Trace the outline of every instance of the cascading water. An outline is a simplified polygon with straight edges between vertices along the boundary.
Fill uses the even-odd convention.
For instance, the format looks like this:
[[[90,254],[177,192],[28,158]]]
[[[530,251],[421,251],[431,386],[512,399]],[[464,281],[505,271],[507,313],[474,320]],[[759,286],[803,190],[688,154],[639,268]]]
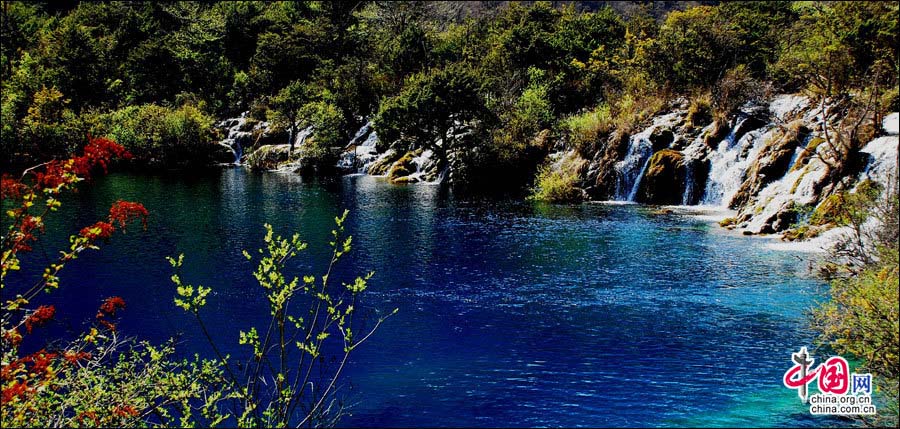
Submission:
[[[235,118],[226,119],[220,122],[217,127],[223,129],[227,129],[227,137],[217,144],[227,147],[234,155],[233,165],[240,165],[244,154],[244,148],[252,144],[252,136],[257,132],[266,133],[270,124],[265,121],[257,122],[249,131],[247,128],[248,116],[249,112],[243,112],[239,117]]]
[[[743,183],[747,169],[756,159],[763,146],[764,136],[774,127],[769,126],[748,132],[737,141],[733,142],[727,138],[721,141],[715,151],[711,152],[708,158],[710,165],[710,170],[704,194],[701,200],[701,204],[714,206],[727,205]]]
[[[693,160],[685,159],[685,191],[684,191],[681,204],[684,205],[691,205],[695,191],[696,186],[694,182],[694,164]]]
[[[643,176],[652,153],[652,143],[648,140],[649,134],[645,129],[645,132],[632,136],[630,140],[628,152],[624,160],[616,163],[615,168],[617,173],[616,192],[616,199],[622,201],[634,201],[640,182],[640,180]]]
[[[342,170],[359,174],[365,174],[370,166],[378,157],[377,147],[378,137],[372,126],[371,122],[367,122],[364,126],[360,128],[346,146],[346,150],[342,155],[337,165]]]
[[[301,147],[309,136],[314,133],[313,127],[310,126],[299,131],[296,135],[293,140],[295,149]]]
[[[243,154],[243,149],[244,143],[250,139],[252,132],[242,131],[247,121],[247,116],[248,112],[244,112],[237,118],[226,119],[218,124],[219,128],[227,128],[227,137],[218,143],[230,149],[234,155],[234,165],[240,165]]]
[[[641,180],[646,170],[653,152],[653,144],[650,138],[659,127],[672,127],[681,120],[682,112],[675,112],[655,118],[652,125],[630,138],[628,151],[624,159],[615,164],[616,176],[616,200],[623,201],[635,201]]]

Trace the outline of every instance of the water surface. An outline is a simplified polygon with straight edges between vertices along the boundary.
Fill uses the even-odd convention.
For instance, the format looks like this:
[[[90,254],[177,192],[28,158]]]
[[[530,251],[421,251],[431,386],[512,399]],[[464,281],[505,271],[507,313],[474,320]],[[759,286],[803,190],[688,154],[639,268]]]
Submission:
[[[187,315],[174,307],[167,255],[186,254],[185,280],[215,287],[206,314],[216,340],[238,356],[237,331],[263,325],[268,311],[241,250],[259,248],[265,221],[284,234],[299,230],[311,249],[295,263],[300,273],[320,272],[328,255],[327,240],[333,217],[346,207],[351,211],[347,226],[354,237],[354,251],[336,273],[345,278],[372,270],[376,273],[364,298],[366,311],[401,309],[352,359],[341,392],[352,407],[340,424],[354,426],[664,426],[680,425],[817,426],[825,421],[812,419],[793,391],[780,386],[792,352],[812,342],[803,312],[824,296],[821,283],[809,275],[807,256],[767,250],[758,239],[731,235],[705,222],[676,214],[660,215],[643,206],[592,204],[569,207],[507,201],[462,199],[435,185],[392,186],[379,179],[357,175],[330,182],[308,182],[289,174],[253,174],[236,168],[195,176],[176,174],[149,176],[117,174],[98,179],[68,201],[29,261],[44,261],[65,245],[65,235],[104,216],[110,204],[118,198],[143,202],[152,214],[147,232],[134,227],[98,252],[87,253],[62,273],[62,289],[45,299],[56,304],[64,322],[55,329],[73,333],[83,329],[104,296],[120,295],[129,303],[120,330],[155,342],[178,336],[182,353],[212,355]]]

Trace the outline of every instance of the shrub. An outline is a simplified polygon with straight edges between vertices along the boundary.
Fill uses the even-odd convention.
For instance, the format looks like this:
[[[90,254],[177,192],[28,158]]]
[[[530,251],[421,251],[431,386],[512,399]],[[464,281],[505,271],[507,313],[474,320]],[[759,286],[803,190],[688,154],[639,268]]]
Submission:
[[[153,165],[162,165],[204,163],[209,162],[213,153],[215,137],[213,126],[213,119],[194,106],[186,103],[177,109],[152,104],[144,104],[125,108],[108,113],[101,120],[102,127],[99,131],[118,141],[140,161]]]
[[[586,155],[595,148],[595,145],[602,140],[605,135],[612,131],[614,124],[609,105],[607,104],[601,104],[593,109],[584,113],[566,118],[562,124],[567,133],[571,147],[576,150],[582,155]]]
[[[200,314],[212,289],[185,284],[177,273],[171,277],[176,286],[175,305],[194,315],[201,330],[210,341],[217,359],[174,360],[172,343],[160,347],[120,339],[114,321],[127,304],[119,297],[109,297],[100,306],[91,329],[71,342],[60,342],[23,356],[21,352],[32,333],[54,318],[57,310],[51,305],[35,306],[39,293],[59,288],[59,272],[86,250],[93,249],[135,219],[145,223],[149,212],[139,203],[117,201],[110,209],[108,218],[84,228],[70,238],[71,246],[34,281],[10,275],[21,270],[19,255],[29,251],[43,229],[45,217],[60,206],[59,195],[87,177],[95,169],[104,168],[112,158],[130,156],[122,147],[107,139],[91,139],[82,156],[50,163],[27,171],[22,180],[3,175],[0,188],[3,203],[11,222],[3,237],[0,282],[4,295],[15,298],[3,301],[0,325],[2,400],[2,426],[57,427],[61,426],[138,427],[214,427],[228,420],[242,427],[333,426],[343,407],[333,407],[337,381],[353,350],[363,344],[392,313],[381,315],[364,330],[355,321],[359,296],[365,291],[374,272],[342,282],[332,275],[336,263],[351,250],[352,237],[343,234],[347,211],[335,219],[330,263],[321,276],[287,277],[290,260],[308,247],[295,233],[289,240],[275,235],[268,224],[254,275],[269,302],[272,319],[262,338],[255,327],[240,333],[239,343],[249,347],[248,359],[234,366],[213,342]],[[337,368],[325,356],[326,350],[342,350]],[[168,259],[176,270],[182,266],[183,256]],[[246,368],[247,379],[234,376],[240,368]],[[307,306],[296,312],[298,302]],[[244,250],[247,260],[255,258]]]
[[[115,232],[136,219],[146,224],[147,211],[140,203],[117,201],[110,209],[108,218],[85,227],[69,238],[70,246],[35,279],[22,275],[19,256],[30,251],[44,227],[46,218],[60,206],[60,197],[98,169],[104,169],[113,158],[130,156],[122,147],[107,139],[91,139],[81,155],[67,160],[54,160],[38,168],[30,169],[19,180],[5,174],[0,181],[0,194],[10,222],[3,236],[0,281],[4,296],[12,298],[2,302],[0,378],[2,382],[2,427],[119,426],[145,425],[151,422],[163,425],[186,425],[190,420],[175,421],[175,416],[190,417],[192,408],[201,409],[208,418],[204,423],[212,426],[222,421],[209,414],[221,397],[216,391],[221,375],[216,362],[197,360],[179,362],[170,358],[173,350],[171,344],[157,348],[120,339],[114,326],[115,316],[127,305],[120,297],[111,297],[102,302],[89,332],[68,343],[56,342],[33,353],[22,355],[23,348],[36,348],[36,344],[29,344],[33,332],[49,323],[57,315],[54,305],[39,305],[38,298],[42,292],[50,292],[59,287],[59,273],[84,251],[96,249]]]
[[[762,82],[756,81],[751,75],[750,70],[742,64],[728,70],[725,74],[713,87],[712,102],[714,120],[726,121],[739,110],[741,106],[748,102],[764,98],[765,86]]]
[[[863,222],[864,218],[868,216],[868,208],[876,201],[881,191],[881,186],[870,180],[864,180],[857,185],[855,192],[839,192],[828,197],[816,207],[809,221],[811,225],[823,225],[830,224],[838,226],[843,226]]]
[[[578,186],[580,179],[580,174],[587,162],[574,153],[568,153],[558,162],[544,165],[540,167],[535,181],[535,185],[529,198],[533,200],[555,203],[565,203],[578,202],[584,200],[584,191]]]
[[[900,237],[900,220],[897,216],[900,206],[895,175],[887,180],[888,186],[879,193],[878,188],[864,182],[858,186],[855,201],[840,205],[841,219],[846,220],[850,233],[834,246],[821,270],[824,277],[831,280],[830,299],[812,312],[812,326],[819,334],[819,341],[833,348],[839,353],[847,353],[862,359],[863,370],[871,372],[881,402],[878,406],[878,416],[865,419],[868,426],[896,427],[898,415],[898,384],[900,377],[900,316],[898,312],[898,282],[900,275],[900,259],[896,243]]]
[[[713,118],[713,113],[712,108],[713,100],[710,93],[701,93],[691,98],[686,117],[686,122],[693,127],[702,127],[711,122]]]

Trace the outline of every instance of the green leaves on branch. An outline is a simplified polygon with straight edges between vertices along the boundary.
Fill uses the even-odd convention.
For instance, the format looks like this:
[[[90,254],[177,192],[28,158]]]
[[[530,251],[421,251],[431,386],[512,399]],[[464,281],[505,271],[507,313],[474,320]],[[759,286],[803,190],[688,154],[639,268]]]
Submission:
[[[368,288],[368,282],[375,273],[371,272],[337,288],[331,287],[329,282],[338,261],[352,249],[352,237],[344,234],[348,213],[346,209],[335,221],[330,244],[332,251],[329,264],[323,275],[308,274],[301,276],[287,274],[291,260],[309,247],[296,233],[287,238],[275,233],[272,225],[264,224],[263,247],[253,254],[245,250],[241,253],[248,260],[255,260],[257,265],[253,275],[267,299],[271,317],[267,329],[259,330],[255,327],[240,331],[238,343],[249,347],[252,353],[241,368],[244,374],[239,378],[222,356],[203,326],[200,310],[211,292],[209,287],[185,285],[177,273],[171,277],[176,289],[175,305],[194,314],[223,363],[232,381],[228,387],[231,397],[241,399],[237,410],[239,426],[284,426],[328,418],[329,409],[321,407],[334,396],[333,388],[351,351],[371,335],[385,319],[397,311],[378,318],[376,324],[358,339],[353,319],[357,308],[357,297]],[[323,353],[327,342],[339,342],[343,351],[339,367],[324,366]],[[167,259],[176,271],[183,265],[183,256]],[[310,383],[318,388],[312,390],[306,388]]]
[[[196,288],[191,285],[184,285],[181,280],[180,276],[176,273],[171,276],[171,280],[176,286],[176,296],[174,299],[175,304],[186,311],[194,313],[198,313],[200,309],[206,305],[206,298],[211,291],[211,288],[198,285]],[[177,260],[171,257],[167,257],[168,262],[177,270],[180,269],[183,263],[184,255],[180,254]]]

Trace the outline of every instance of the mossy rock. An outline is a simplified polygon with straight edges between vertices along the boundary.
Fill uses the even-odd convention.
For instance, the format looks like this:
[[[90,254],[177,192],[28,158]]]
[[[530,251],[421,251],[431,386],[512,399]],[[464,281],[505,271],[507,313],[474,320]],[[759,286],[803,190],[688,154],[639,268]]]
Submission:
[[[388,179],[394,183],[401,183],[401,179],[405,178],[410,175],[416,172],[416,167],[413,160],[421,151],[421,150],[413,152],[413,151],[408,152],[395,162],[392,165],[388,173]],[[407,183],[410,180],[406,180]]]
[[[619,130],[614,130],[602,144],[590,165],[587,169],[592,172],[588,177],[589,193],[590,198],[601,200],[609,199],[615,194],[617,177],[615,167],[616,163],[624,157],[628,150],[630,136]]]
[[[275,169],[279,164],[290,160],[290,145],[286,144],[281,145],[267,145],[261,146],[246,156],[246,163],[251,169],[258,170]]]
[[[655,153],[650,159],[644,176],[641,180],[638,196],[639,201],[652,204],[681,204],[685,184],[686,172],[684,155],[677,151],[665,149]]]
[[[723,219],[719,222],[719,226],[729,229],[733,229],[737,224],[737,219],[733,217],[725,217],[727,218]]]
[[[709,147],[715,149],[718,145],[729,133],[729,129],[727,124],[721,121],[717,121],[713,123],[713,126],[703,137],[704,144]]]
[[[857,185],[853,192],[840,192],[829,196],[818,205],[810,218],[809,223],[816,226],[829,225],[843,226],[851,223],[856,218],[864,218],[867,206],[877,199],[881,191],[881,187],[878,183],[871,180],[864,180]]]
[[[391,149],[389,149],[383,156],[373,162],[367,172],[369,175],[378,176],[382,176],[386,175],[391,167],[402,155],[402,154]]]
[[[809,225],[803,225],[796,228],[790,229],[786,231],[782,234],[782,241],[800,241],[812,239],[818,236],[827,229],[826,227]]]
[[[804,149],[799,153],[795,161],[793,166],[791,167],[791,171],[798,170],[808,164],[811,158],[816,154],[817,147],[826,141],[820,137],[812,137],[808,142]]]

